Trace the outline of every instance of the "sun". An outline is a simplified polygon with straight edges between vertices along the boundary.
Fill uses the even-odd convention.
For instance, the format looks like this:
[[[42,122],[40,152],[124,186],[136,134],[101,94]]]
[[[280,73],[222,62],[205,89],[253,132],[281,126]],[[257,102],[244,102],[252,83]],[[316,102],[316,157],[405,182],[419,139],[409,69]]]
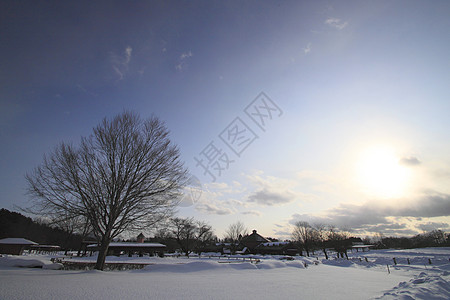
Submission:
[[[398,198],[405,195],[410,177],[409,170],[405,167],[399,164],[400,158],[396,156],[393,148],[388,146],[376,146],[368,148],[362,152],[357,163],[356,173],[357,177],[357,180],[365,193],[371,196],[386,198]]]

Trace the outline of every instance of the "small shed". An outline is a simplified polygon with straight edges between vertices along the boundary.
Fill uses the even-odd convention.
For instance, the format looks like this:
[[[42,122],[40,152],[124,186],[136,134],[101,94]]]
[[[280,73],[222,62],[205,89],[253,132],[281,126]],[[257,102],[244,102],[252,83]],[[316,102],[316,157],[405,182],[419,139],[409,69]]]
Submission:
[[[145,235],[144,237],[143,233],[140,233],[137,237],[137,243],[144,243],[145,239]]]
[[[1,254],[22,255],[24,250],[29,248],[34,245],[38,245],[38,243],[22,238],[5,238],[0,240],[0,252]]]

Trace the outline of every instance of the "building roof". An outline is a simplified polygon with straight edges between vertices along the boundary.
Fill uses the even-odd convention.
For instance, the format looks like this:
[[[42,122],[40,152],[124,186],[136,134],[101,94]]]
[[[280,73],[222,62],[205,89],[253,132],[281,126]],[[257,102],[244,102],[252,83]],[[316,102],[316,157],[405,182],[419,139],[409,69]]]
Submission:
[[[249,241],[253,241],[262,243],[269,242],[269,240],[268,240],[262,236],[258,234],[256,230],[253,230],[252,234],[251,234],[247,236],[243,237],[242,241],[249,242]]]
[[[282,246],[290,244],[290,242],[265,242],[267,243],[263,243],[258,246],[262,246],[271,247],[276,246]]]
[[[57,245],[34,245],[30,248],[33,249],[60,249],[61,247]]]
[[[114,247],[123,248],[134,248],[132,247],[141,248],[164,248],[167,246],[159,243],[129,243],[123,242],[121,243],[111,243],[109,244],[109,248],[116,248]],[[94,248],[98,246],[97,244],[92,244],[87,246],[89,248]]]
[[[352,248],[367,248],[374,247],[374,245],[353,245]]]
[[[22,238],[5,238],[0,240],[0,244],[17,245],[38,245],[38,243]]]

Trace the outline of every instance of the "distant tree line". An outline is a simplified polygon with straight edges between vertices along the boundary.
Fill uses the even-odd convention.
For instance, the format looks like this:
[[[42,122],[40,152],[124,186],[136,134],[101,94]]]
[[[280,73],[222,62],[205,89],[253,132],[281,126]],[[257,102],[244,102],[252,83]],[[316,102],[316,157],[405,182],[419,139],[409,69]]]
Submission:
[[[450,233],[447,233],[441,230],[432,230],[432,231],[421,233],[423,234],[418,234],[412,237],[384,237],[383,235],[379,235],[373,238],[368,238],[364,239],[365,242],[369,242],[376,246],[374,248],[381,249],[393,248],[404,249],[416,248],[433,247],[441,247],[450,246]]]
[[[294,224],[294,228],[292,234],[292,238],[297,245],[301,255],[305,254],[308,256],[315,251],[321,250],[327,259],[328,257],[327,249],[332,249],[341,257],[347,256],[347,251],[356,243],[361,243],[367,245],[373,245],[374,249],[394,248],[401,249],[414,248],[450,246],[450,233],[446,233],[441,230],[435,230],[410,237],[384,237],[380,234],[372,238],[367,237],[363,239],[356,237],[352,237],[350,232],[344,230],[340,230],[334,226],[330,225],[316,224],[311,224],[305,221],[299,221]]]
[[[311,224],[305,221],[299,221],[294,224],[294,228],[292,234],[293,241],[294,241],[299,249],[301,255],[306,254],[306,256],[310,256],[315,251],[322,251],[326,258],[328,259],[327,249],[332,249],[341,257],[347,256],[347,252],[355,242],[362,242],[361,238],[352,237],[348,231],[344,230],[338,230],[334,225],[315,224]]]
[[[28,239],[42,245],[56,245],[66,250],[78,250],[81,244],[83,238],[82,235],[62,229],[57,224],[51,225],[47,224],[44,220],[34,220],[19,213],[10,211],[2,208],[0,211],[0,239],[6,238],[17,237]]]
[[[197,253],[213,251],[218,238],[214,234],[212,227],[205,222],[197,220],[190,218],[174,217],[169,219],[158,228],[153,239],[148,239],[148,241],[152,241],[159,242],[167,246],[167,251],[173,252],[177,251],[187,256],[192,253]]]

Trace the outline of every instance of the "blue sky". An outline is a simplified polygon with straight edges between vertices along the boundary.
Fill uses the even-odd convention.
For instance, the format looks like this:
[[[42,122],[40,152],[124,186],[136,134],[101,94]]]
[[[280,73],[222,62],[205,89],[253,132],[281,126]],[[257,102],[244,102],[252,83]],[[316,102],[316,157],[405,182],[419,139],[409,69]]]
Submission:
[[[77,142],[105,117],[111,117],[125,110],[133,110],[145,117],[154,114],[166,122],[174,142],[179,145],[186,165],[201,184],[202,195],[179,209],[179,214],[209,221],[220,237],[228,225],[239,220],[266,236],[288,238],[292,223],[298,220],[333,224],[358,234],[410,235],[433,229],[450,230],[450,122],[448,117],[450,76],[449,1],[317,1],[313,3],[296,1],[177,1],[132,2],[119,1],[35,2],[2,1],[0,5],[0,131],[1,137],[0,206],[9,209],[27,204],[24,175],[40,163],[43,155],[61,141]],[[233,162],[213,180],[196,162],[211,143]],[[265,118],[264,131],[244,111],[257,105],[266,112],[257,97],[262,91],[268,98],[266,102],[279,108]],[[237,156],[222,139],[239,125],[248,135],[241,139],[244,150]],[[248,137],[256,138],[249,144],[244,143]]]

